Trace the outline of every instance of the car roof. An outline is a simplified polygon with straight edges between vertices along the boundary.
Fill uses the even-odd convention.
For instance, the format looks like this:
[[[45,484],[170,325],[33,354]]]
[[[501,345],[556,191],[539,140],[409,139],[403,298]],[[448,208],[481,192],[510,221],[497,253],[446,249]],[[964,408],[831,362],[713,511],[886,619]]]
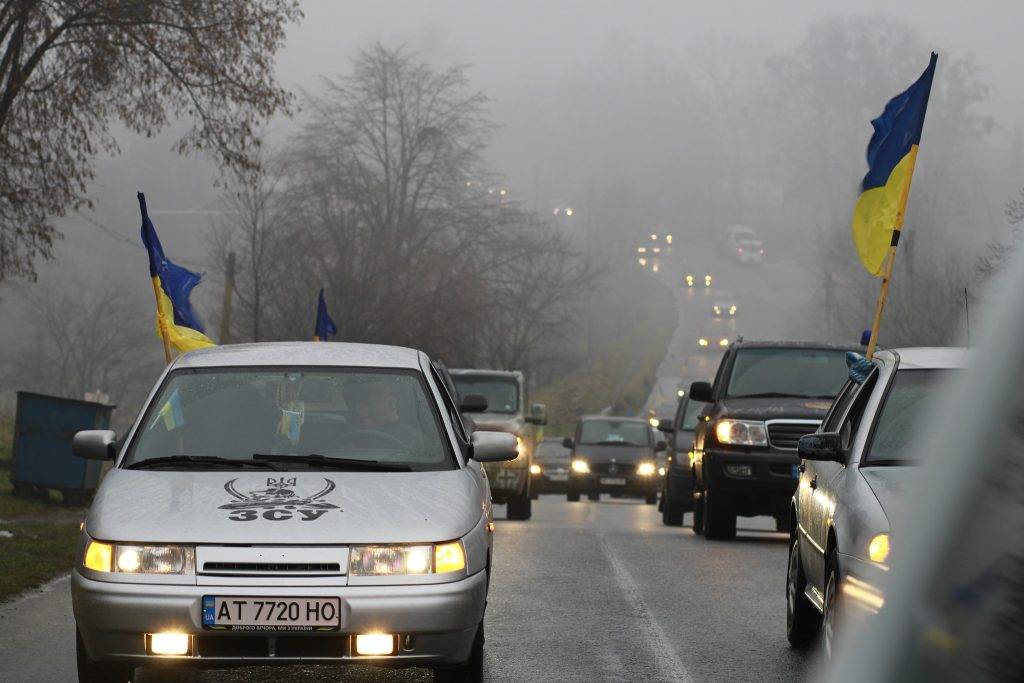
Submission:
[[[188,352],[178,357],[174,362],[174,368],[200,368],[242,366],[320,366],[392,368],[421,370],[420,352],[414,349],[396,346],[335,342],[263,342],[216,346]]]
[[[503,376],[517,379],[522,377],[522,373],[518,371],[511,371],[484,369],[473,369],[463,368],[457,369],[453,368],[448,371],[453,377],[460,376],[468,376],[472,375],[487,376]]]
[[[852,344],[840,344],[828,342],[798,341],[760,341],[744,340],[735,342],[735,346],[743,348],[795,348],[839,350],[859,352],[863,352],[863,346]]]
[[[899,355],[899,369],[962,369],[967,367],[970,359],[970,351],[962,347],[909,347],[888,350],[892,353]]]

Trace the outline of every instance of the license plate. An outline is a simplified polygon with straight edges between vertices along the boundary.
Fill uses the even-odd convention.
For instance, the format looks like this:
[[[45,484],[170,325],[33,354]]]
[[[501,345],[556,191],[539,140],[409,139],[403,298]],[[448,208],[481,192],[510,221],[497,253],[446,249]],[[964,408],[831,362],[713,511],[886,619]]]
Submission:
[[[553,482],[565,482],[568,478],[568,474],[548,474],[548,479]]]
[[[244,631],[315,631],[338,630],[340,626],[340,598],[307,598],[231,597],[203,596],[203,626],[208,629]]]
[[[626,485],[626,478],[601,478],[600,483],[604,485]]]

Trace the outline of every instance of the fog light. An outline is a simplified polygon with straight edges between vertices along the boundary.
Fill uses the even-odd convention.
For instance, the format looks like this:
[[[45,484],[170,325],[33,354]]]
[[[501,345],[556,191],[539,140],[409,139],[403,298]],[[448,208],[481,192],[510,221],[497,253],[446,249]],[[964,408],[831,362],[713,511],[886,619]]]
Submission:
[[[748,477],[752,475],[752,469],[750,465],[740,464],[726,464],[725,469],[726,473],[733,476],[739,476]]]
[[[157,633],[149,635],[149,647],[150,653],[154,655],[175,656],[181,656],[189,654],[190,650],[190,636],[182,633]]]
[[[395,638],[394,634],[373,633],[368,634],[358,634],[355,638],[355,646],[356,654],[362,656],[383,656],[395,654]]]

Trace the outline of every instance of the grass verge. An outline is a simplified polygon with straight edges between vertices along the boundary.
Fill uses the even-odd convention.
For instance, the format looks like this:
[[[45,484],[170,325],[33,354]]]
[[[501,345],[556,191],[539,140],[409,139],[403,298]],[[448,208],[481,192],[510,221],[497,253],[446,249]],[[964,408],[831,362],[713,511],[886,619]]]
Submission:
[[[70,570],[75,563],[78,539],[78,522],[84,514],[82,510],[70,509],[60,504],[60,494],[51,492],[47,498],[27,499],[13,496],[10,480],[10,452],[13,433],[10,418],[0,417],[0,531],[10,532],[13,536],[0,535],[0,603],[28,590],[37,587]]]
[[[534,400],[547,404],[549,422],[545,430],[546,436],[572,434],[580,415],[595,413],[610,405],[613,415],[635,415],[641,410],[653,386],[658,366],[664,357],[679,320],[664,312],[676,310],[671,288],[657,281],[652,281],[648,294],[636,297],[640,308],[637,324],[625,335],[598,348],[590,362],[536,392]]]

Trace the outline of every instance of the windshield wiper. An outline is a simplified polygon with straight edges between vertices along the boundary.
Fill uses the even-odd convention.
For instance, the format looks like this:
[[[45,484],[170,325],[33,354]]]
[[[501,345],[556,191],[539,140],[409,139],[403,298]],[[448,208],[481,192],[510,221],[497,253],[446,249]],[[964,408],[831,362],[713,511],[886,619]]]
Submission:
[[[252,456],[255,463],[268,464],[272,462],[281,463],[300,463],[312,467],[317,466],[335,469],[365,470],[372,471],[413,471],[410,465],[399,463],[391,463],[374,460],[334,457],[317,454],[299,455],[277,454],[261,454],[257,453]]]
[[[258,462],[251,460],[243,460],[213,456],[175,455],[147,459],[131,463],[124,469],[153,469],[165,467],[178,467],[186,465],[201,468],[254,468],[276,470],[280,469],[269,462]]]
[[[878,466],[910,466],[916,464],[916,461],[901,459],[869,459],[861,463],[861,467]]]

